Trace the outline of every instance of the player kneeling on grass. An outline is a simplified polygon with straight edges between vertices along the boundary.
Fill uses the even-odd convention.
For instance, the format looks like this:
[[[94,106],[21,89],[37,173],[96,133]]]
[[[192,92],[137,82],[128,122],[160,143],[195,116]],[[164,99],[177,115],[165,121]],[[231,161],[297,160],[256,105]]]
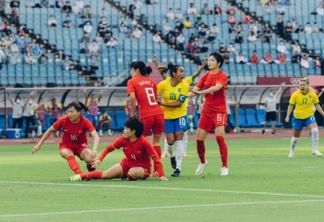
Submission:
[[[87,107],[83,103],[77,102],[71,102],[67,108],[67,114],[59,118],[44,134],[36,146],[32,150],[32,154],[34,154],[40,150],[42,145],[49,136],[56,131],[62,129],[63,133],[62,139],[59,144],[59,150],[61,157],[67,160],[68,164],[72,171],[76,174],[83,173],[79,165],[75,158],[75,155],[86,162],[88,170],[90,171],[94,170],[91,165],[95,160],[97,148],[99,144],[100,139],[94,127],[90,121],[86,118],[81,115],[81,110],[87,110]],[[90,132],[92,137],[94,138],[94,142],[92,152],[89,147],[86,135],[87,132]]]
[[[129,180],[147,179],[151,173],[151,158],[154,163],[154,167],[157,171],[162,181],[167,181],[168,179],[164,176],[164,172],[162,163],[158,155],[155,150],[147,139],[142,135],[144,128],[144,124],[135,118],[129,118],[124,125],[125,127],[123,132],[123,136],[120,137],[104,149],[98,158],[92,165],[95,168],[100,165],[107,154],[115,150],[123,147],[123,151],[125,155],[121,162],[113,166],[104,172],[100,171],[95,171],[87,173],[83,173],[75,175],[70,177],[70,181],[76,181],[94,179],[103,179],[126,178]]]

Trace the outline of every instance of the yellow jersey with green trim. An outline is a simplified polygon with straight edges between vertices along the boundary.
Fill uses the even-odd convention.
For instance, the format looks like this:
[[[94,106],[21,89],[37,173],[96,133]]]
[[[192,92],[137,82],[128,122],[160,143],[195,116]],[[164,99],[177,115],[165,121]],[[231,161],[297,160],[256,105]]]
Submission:
[[[311,91],[304,95],[298,90],[299,91],[295,91],[291,96],[289,102],[291,105],[295,105],[295,108],[293,112],[293,116],[298,119],[305,119],[309,117],[314,115],[313,103],[315,105],[319,103],[319,100],[317,94],[313,91]]]
[[[189,87],[193,80],[191,76],[190,77],[186,78],[174,86],[171,83],[171,78],[169,77],[162,81],[157,85],[157,94],[162,97],[162,102],[167,104],[179,101],[183,102],[183,104],[179,107],[168,107],[162,106],[162,110],[164,115],[164,119],[176,119],[187,115],[187,109],[188,103],[187,99],[189,91]]]

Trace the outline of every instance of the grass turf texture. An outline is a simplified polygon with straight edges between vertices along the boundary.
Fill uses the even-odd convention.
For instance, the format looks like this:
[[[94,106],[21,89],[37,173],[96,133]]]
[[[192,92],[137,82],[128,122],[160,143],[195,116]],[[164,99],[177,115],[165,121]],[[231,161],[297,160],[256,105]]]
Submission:
[[[119,180],[103,181],[67,182],[72,173],[67,164],[58,154],[57,144],[45,144],[40,152],[35,155],[30,155],[33,144],[1,146],[0,151],[0,191],[1,195],[0,208],[0,221],[136,221],[214,221],[218,220],[229,221],[322,221],[324,214],[323,210],[324,206],[324,158],[311,156],[311,143],[309,138],[303,138],[299,141],[295,154],[295,158],[288,159],[290,138],[273,138],[271,139],[232,139],[227,141],[229,149],[229,176],[223,177],[219,176],[220,160],[215,140],[206,141],[207,158],[209,163],[202,174],[198,176],[194,175],[198,162],[194,141],[190,141],[187,152],[189,157],[184,159],[182,172],[179,178],[170,177],[172,170],[168,159],[163,159],[166,175],[170,180],[164,183],[156,178],[150,178],[146,181],[123,181]],[[119,161],[123,155],[121,151],[117,150],[107,156],[99,170],[105,170]],[[82,169],[86,170],[85,163],[80,162]],[[105,146],[103,142],[99,150]]]

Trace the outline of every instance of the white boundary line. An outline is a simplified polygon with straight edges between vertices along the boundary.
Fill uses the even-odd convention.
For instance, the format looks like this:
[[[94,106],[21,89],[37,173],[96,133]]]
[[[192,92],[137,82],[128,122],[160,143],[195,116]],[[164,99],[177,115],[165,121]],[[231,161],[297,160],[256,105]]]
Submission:
[[[243,191],[227,190],[223,190],[203,189],[187,188],[165,187],[158,187],[138,186],[124,185],[102,184],[86,184],[87,182],[60,183],[38,182],[29,182],[9,181],[0,181],[0,184],[4,184],[33,185],[54,186],[58,186],[81,187],[103,187],[118,188],[135,189],[139,189],[162,190],[170,190],[174,191],[193,192],[221,193],[242,194],[256,195],[275,196],[295,197],[314,198],[324,199],[324,195],[319,195],[297,194],[282,193],[264,192]],[[163,182],[166,183],[168,182]]]
[[[243,202],[221,203],[213,204],[191,205],[180,205],[168,206],[150,207],[128,208],[107,209],[95,210],[74,211],[58,212],[33,213],[29,214],[16,214],[0,215],[0,218],[4,218],[25,217],[40,216],[63,215],[81,214],[92,213],[114,212],[145,211],[150,210],[173,209],[195,208],[212,207],[237,206],[258,205],[281,204],[294,204],[313,203],[324,202],[324,199],[320,200],[308,200],[286,201],[273,201],[251,202]]]

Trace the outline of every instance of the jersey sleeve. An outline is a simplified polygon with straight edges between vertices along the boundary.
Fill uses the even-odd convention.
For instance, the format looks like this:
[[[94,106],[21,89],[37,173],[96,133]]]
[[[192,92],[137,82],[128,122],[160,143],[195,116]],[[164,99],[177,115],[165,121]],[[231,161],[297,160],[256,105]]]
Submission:
[[[123,136],[120,137],[112,143],[106,146],[104,150],[101,153],[98,158],[98,160],[103,161],[103,160],[107,154],[111,152],[116,149],[118,149],[122,147],[124,143],[124,139],[125,140]]]
[[[133,84],[133,81],[129,80],[127,83],[127,94],[129,95],[131,93],[135,93],[135,88]]]
[[[204,85],[206,79],[207,73],[205,74],[199,79],[197,84],[196,85],[197,88],[202,89]]]
[[[224,86],[225,88],[227,86],[228,82],[228,78],[226,74],[225,74],[221,75],[221,76],[218,81],[217,83],[218,83]]]
[[[289,100],[289,104],[295,105],[296,103],[296,95],[298,94],[294,93],[293,93]]]
[[[314,105],[319,104],[319,99],[316,93],[315,92],[311,93],[313,94],[313,103],[316,104]]]
[[[157,95],[163,94],[162,93],[162,88],[163,90],[165,80],[161,82],[157,85]]]
[[[62,128],[64,120],[66,119],[66,116],[62,116],[64,117],[60,117],[52,126],[56,131],[60,130]]]
[[[93,125],[89,120],[84,117],[85,125],[86,129],[91,133],[91,132],[95,131],[95,129]]]
[[[193,77],[191,76],[188,77],[183,80],[190,86],[193,82]]]
[[[86,106],[89,106],[90,102],[90,98],[87,98],[86,101]]]

